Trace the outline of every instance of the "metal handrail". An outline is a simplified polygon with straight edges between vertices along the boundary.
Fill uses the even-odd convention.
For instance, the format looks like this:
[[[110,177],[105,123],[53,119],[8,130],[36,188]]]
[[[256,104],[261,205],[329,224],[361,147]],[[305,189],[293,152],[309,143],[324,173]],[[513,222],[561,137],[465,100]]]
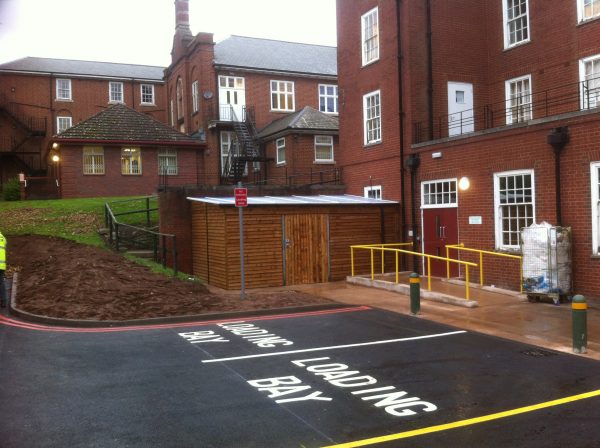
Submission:
[[[469,271],[469,267],[477,267],[477,264],[470,262],[432,255],[424,253],[392,248],[387,246],[402,246],[413,245],[413,243],[390,243],[386,244],[358,245],[351,245],[351,260],[352,276],[355,276],[354,259],[354,249],[361,249],[370,250],[371,264],[371,280],[374,280],[374,251],[379,249],[382,253],[382,274],[386,273],[383,260],[385,252],[395,253],[396,283],[399,283],[398,257],[399,253],[418,256],[427,259],[427,279],[428,277],[427,288],[431,292],[431,259],[439,260],[456,263],[465,266],[466,273],[465,292],[465,296],[466,300],[470,300]]]
[[[528,94],[519,96],[517,106],[512,106],[509,100],[499,101],[463,111],[437,116],[436,124],[432,123],[433,128],[424,125],[425,121],[413,122],[413,143],[418,144],[426,141],[450,136],[450,130],[458,131],[451,136],[466,134],[480,130],[521,123],[534,119],[547,117],[563,113],[600,108],[600,88],[590,86],[600,82],[600,76],[575,83],[564,84],[550,89],[532,92]],[[506,118],[509,116],[513,117],[511,123],[507,123]],[[450,120],[451,117],[461,116],[456,120]],[[525,110],[526,116],[520,115]],[[522,104],[522,100],[530,101]]]
[[[480,285],[483,286],[484,284],[483,277],[483,256],[484,254],[506,258],[519,259],[520,269],[520,292],[523,293],[523,281],[522,256],[491,251],[477,249],[464,247],[464,243],[453,245],[446,245],[446,254],[449,258],[449,249],[455,249],[458,251],[463,250],[465,251],[479,253],[479,269]],[[447,278],[450,279],[450,266],[447,261]]]

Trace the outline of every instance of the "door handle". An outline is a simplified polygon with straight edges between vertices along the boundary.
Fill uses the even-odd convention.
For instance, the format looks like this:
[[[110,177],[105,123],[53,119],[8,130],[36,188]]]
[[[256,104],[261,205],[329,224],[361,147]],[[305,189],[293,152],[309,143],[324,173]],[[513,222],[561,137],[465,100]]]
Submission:
[[[289,239],[285,239],[284,242],[284,246],[286,249],[290,247],[291,245],[291,241]]]

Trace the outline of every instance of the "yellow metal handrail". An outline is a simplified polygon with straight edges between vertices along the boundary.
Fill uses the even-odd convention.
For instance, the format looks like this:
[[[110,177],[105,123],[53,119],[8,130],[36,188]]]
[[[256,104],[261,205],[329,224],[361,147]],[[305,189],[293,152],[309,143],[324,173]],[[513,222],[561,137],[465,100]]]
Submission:
[[[470,248],[464,247],[464,243],[453,245],[446,245],[446,254],[449,258],[449,250],[453,249],[479,253],[479,270],[480,284],[482,287],[484,283],[483,278],[484,278],[483,271],[483,255],[485,254],[502,257],[508,258],[519,259],[520,269],[520,292],[523,292],[522,256],[515,255],[498,252],[489,251]],[[447,278],[450,279],[450,266],[448,261],[447,264]]]
[[[391,252],[395,253],[396,283],[399,283],[398,258],[399,253],[419,256],[427,259],[427,275],[428,279],[427,288],[431,292],[431,259],[435,259],[464,265],[466,273],[466,299],[470,301],[469,274],[469,266],[479,266],[475,263],[427,254],[423,253],[388,247],[385,246],[412,246],[412,243],[390,243],[388,244],[356,245],[350,246],[351,250],[351,260],[352,276],[355,276],[354,257],[354,249],[361,249],[370,250],[371,268],[371,279],[374,280],[375,271],[374,266],[374,251],[380,250],[382,254],[382,274],[385,274],[384,257],[385,252]]]

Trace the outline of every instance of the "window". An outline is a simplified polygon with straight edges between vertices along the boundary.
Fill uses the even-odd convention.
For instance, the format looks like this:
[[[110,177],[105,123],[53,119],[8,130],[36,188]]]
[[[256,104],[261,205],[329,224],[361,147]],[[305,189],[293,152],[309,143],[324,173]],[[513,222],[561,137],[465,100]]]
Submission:
[[[103,147],[99,147],[83,146],[83,174],[88,175],[100,175],[105,174],[104,161],[104,152]]]
[[[175,126],[174,106],[174,103],[172,99],[170,101],[170,115],[171,125],[174,126]]]
[[[66,130],[69,129],[72,125],[72,117],[57,116],[57,133],[61,133]]]
[[[314,137],[315,147],[315,162],[334,162],[333,149],[333,136],[321,136],[317,135]]]
[[[154,100],[154,85],[150,84],[141,84],[141,103],[144,104],[149,104],[154,105],[155,101]]]
[[[177,113],[177,117],[178,121],[183,118],[183,84],[181,78],[178,78],[176,85],[176,93]]]
[[[531,79],[531,75],[517,78],[505,82],[506,100],[507,107],[506,110],[506,124],[512,124],[527,121],[532,119],[532,110]]]
[[[329,85],[319,84],[319,111],[326,113],[338,113],[338,85]]]
[[[276,140],[276,162],[277,164],[281,164],[285,163],[286,159],[285,154],[285,138],[281,138]]]
[[[364,66],[379,59],[379,41],[378,18],[378,8],[374,8],[361,17],[361,31],[362,53],[362,65]]]
[[[423,208],[445,208],[455,206],[457,206],[457,179],[443,179],[441,180],[422,182],[421,195],[421,203]]]
[[[378,186],[374,186],[364,187],[364,196],[365,198],[378,199],[382,199],[382,186],[380,185],[376,185]]]
[[[520,244],[520,231],[523,227],[527,227],[535,222],[535,200],[534,176],[533,169],[524,171],[513,171],[494,174],[495,229],[497,248],[518,249]]]
[[[199,111],[199,88],[198,81],[194,81],[192,84],[192,112],[195,113]]]
[[[122,174],[127,175],[142,175],[141,152],[140,148],[122,148],[121,153],[121,169]]]
[[[592,228],[592,234],[593,254],[600,255],[600,162],[593,162],[591,165],[591,186]]]
[[[295,111],[294,96],[294,82],[286,81],[270,81],[271,89],[271,109],[281,111]]]
[[[177,153],[176,149],[164,148],[158,148],[158,175],[177,175],[178,173],[177,157]]]
[[[121,82],[110,82],[109,85],[109,102],[114,103],[122,103],[123,101],[123,83]]]
[[[600,0],[577,0],[578,6],[578,17],[580,22],[598,17],[600,17]]]
[[[505,48],[509,48],[518,44],[530,41],[529,30],[528,0],[503,0],[504,32]]]
[[[600,54],[592,57],[580,60],[580,80],[582,84],[581,93],[582,97],[581,101],[583,109],[588,109],[598,107],[600,106]]]
[[[72,100],[71,91],[71,79],[56,79],[56,100]]]
[[[237,139],[234,132],[228,131],[222,131],[220,134],[221,138],[220,141],[221,163],[221,172],[223,176],[227,175],[229,167],[229,156],[230,152],[233,152],[233,155],[239,155],[240,151]],[[243,176],[247,176],[248,172],[248,165],[246,162]]]
[[[364,144],[367,145],[381,142],[382,138],[381,133],[381,120],[380,97],[380,91],[376,91],[363,96],[363,110],[364,132]]]

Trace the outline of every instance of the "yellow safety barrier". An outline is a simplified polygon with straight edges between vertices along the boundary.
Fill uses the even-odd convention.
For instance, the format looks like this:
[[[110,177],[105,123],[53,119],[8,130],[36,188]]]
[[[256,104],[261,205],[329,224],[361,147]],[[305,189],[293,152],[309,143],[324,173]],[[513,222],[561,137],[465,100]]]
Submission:
[[[508,258],[519,259],[520,281],[520,292],[523,292],[522,262],[522,256],[490,251],[476,249],[464,247],[464,242],[456,245],[446,245],[446,255],[449,259],[449,253],[450,249],[455,249],[458,251],[462,250],[465,251],[479,253],[479,269],[480,285],[483,286],[484,284],[483,261],[483,255],[486,254],[501,257]],[[450,279],[450,266],[448,261],[447,264],[447,278]]]
[[[427,259],[427,273],[428,281],[427,288],[431,292],[431,259],[435,259],[445,261],[448,263],[452,262],[465,266],[466,278],[466,299],[470,301],[469,274],[469,266],[477,267],[476,263],[469,262],[443,257],[417,252],[394,248],[402,246],[412,246],[412,243],[390,243],[388,244],[356,245],[351,246],[351,260],[352,276],[355,276],[354,255],[354,249],[362,249],[370,251],[371,267],[371,279],[374,280],[375,273],[374,258],[374,252],[378,250],[381,251],[381,273],[384,274],[385,272],[384,258],[385,252],[390,252],[395,253],[395,261],[396,283],[399,283],[398,257],[400,253],[411,255],[419,256]]]

